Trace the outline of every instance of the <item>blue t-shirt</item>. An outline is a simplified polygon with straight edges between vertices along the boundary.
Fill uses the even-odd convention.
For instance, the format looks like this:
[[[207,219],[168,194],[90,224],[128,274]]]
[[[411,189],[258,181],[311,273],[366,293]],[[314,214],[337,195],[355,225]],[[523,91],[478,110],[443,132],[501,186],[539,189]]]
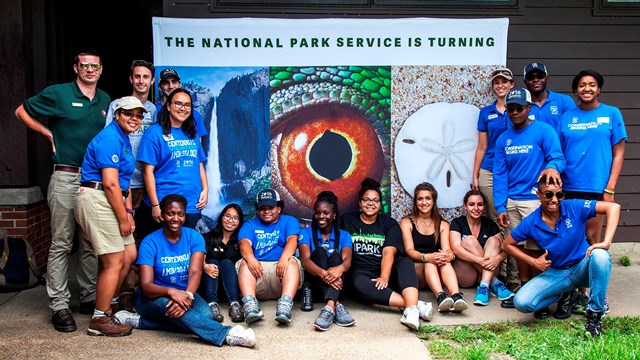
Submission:
[[[193,107],[192,109],[194,120],[195,127],[196,129],[196,133],[198,137],[202,137],[208,134],[204,122],[202,115],[196,110]],[[160,113],[163,106],[163,104],[159,103],[158,103],[154,106],[156,106],[155,121],[156,123],[158,121],[158,117]]]
[[[567,95],[554,92],[547,89],[548,93],[548,96],[542,104],[542,106],[538,106],[535,102],[531,104],[531,109],[528,117],[533,120],[541,121],[548,124],[554,128],[552,129],[557,129],[560,119],[564,113],[576,107],[575,103],[571,97]]]
[[[316,247],[313,240],[312,231],[312,227],[310,226],[301,230],[299,238],[299,246],[304,244],[310,247],[311,254],[315,251]],[[328,255],[332,255],[335,250],[334,230],[332,227],[330,235],[328,240],[323,240],[318,228],[317,235],[320,246],[326,250]],[[340,254],[345,247],[352,248],[352,239],[350,234],[346,231],[340,229],[340,242],[337,248]]]
[[[182,128],[171,128],[170,135],[164,135],[162,126],[157,123],[149,127],[143,136],[141,141],[137,160],[154,166],[154,173],[158,200],[169,194],[182,194],[187,200],[186,213],[192,214],[201,212],[195,206],[198,202],[202,187],[200,179],[200,163],[206,161],[206,156],[198,137],[190,138],[183,132]],[[145,204],[152,206],[146,193],[143,197]]]
[[[596,215],[596,200],[565,200],[560,203],[560,215],[554,229],[550,229],[542,219],[542,208],[540,207],[523,219],[521,223],[510,233],[516,242],[532,239],[544,250],[548,250],[547,260],[551,260],[551,268],[560,268],[572,265],[583,259],[589,246],[585,232],[585,226],[587,221]]]
[[[170,242],[166,237],[164,233],[164,229],[160,229],[150,234],[142,240],[138,252],[137,265],[147,265],[152,267],[154,271],[154,284],[161,286],[185,290],[188,284],[189,267],[192,253],[201,252],[206,253],[206,251],[204,239],[200,233],[190,228],[182,227],[181,236],[178,242],[174,243]]]
[[[577,107],[563,115],[558,130],[561,145],[566,159],[567,165],[562,175],[564,190],[583,192],[602,193],[608,183],[613,158],[612,147],[623,140],[627,141],[627,135],[622,115],[618,108],[601,103],[596,109],[586,111]]]
[[[116,122],[113,122],[101,131],[89,144],[82,163],[81,182],[90,181],[103,182],[101,169],[106,168],[114,168],[118,170],[118,178],[119,184],[122,190],[128,190],[135,165],[135,160],[129,139],[120,127]]]
[[[240,229],[238,236],[239,241],[250,241],[256,259],[260,261],[278,261],[283,252],[288,237],[294,235],[299,235],[301,230],[298,220],[291,216],[285,214],[281,214],[275,223],[267,224],[263,223],[259,218],[255,218],[244,223]]]
[[[511,123],[506,113],[501,113],[496,107],[496,100],[494,103],[481,109],[479,115],[477,126],[477,130],[480,132],[487,132],[488,142],[486,151],[480,167],[485,170],[492,171],[495,152],[495,144],[498,138],[503,132],[512,127]]]
[[[133,133],[129,134],[129,138],[133,151],[134,158],[137,158],[139,146],[142,136],[148,127],[152,125],[155,121],[156,106],[150,101],[145,101],[143,105],[148,112],[143,113],[144,117],[139,128]],[[142,167],[140,163],[136,163],[136,165],[131,182],[131,188],[143,188],[144,184],[142,172]],[[115,119],[115,108],[120,98],[111,102],[108,109],[106,120],[107,126]]]
[[[565,169],[565,160],[562,153],[557,133],[548,124],[537,121],[533,121],[522,129],[518,130],[511,128],[505,131],[498,139],[496,143],[496,152],[493,171],[493,187],[495,207],[498,214],[506,211],[507,198],[514,200],[537,200],[536,192],[538,175],[546,168],[554,168],[560,173]]]

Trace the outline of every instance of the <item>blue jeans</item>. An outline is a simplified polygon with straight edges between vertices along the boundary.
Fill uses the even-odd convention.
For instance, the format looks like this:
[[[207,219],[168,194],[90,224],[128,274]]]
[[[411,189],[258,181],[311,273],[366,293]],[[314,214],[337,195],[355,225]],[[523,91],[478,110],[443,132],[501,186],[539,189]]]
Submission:
[[[154,299],[150,299],[143,295],[138,287],[134,300],[134,304],[137,311],[141,316],[138,329],[161,330],[175,332],[182,332],[186,331],[194,333],[204,340],[217,346],[222,346],[231,327],[222,325],[212,319],[212,312],[208,305],[198,294],[194,294],[194,299],[191,307],[180,319],[165,316],[167,303],[171,300],[167,297],[161,297]]]
[[[218,279],[222,278],[222,284],[226,293],[229,303],[233,301],[240,301],[239,292],[238,277],[235,269],[235,265],[231,259],[224,259],[220,261],[213,259],[206,260],[206,264],[214,264],[218,266],[219,274],[217,278],[212,278],[203,271],[199,292],[207,303],[218,302],[217,292],[219,283]]]
[[[563,293],[579,287],[589,287],[591,291],[587,309],[596,312],[603,312],[611,269],[611,258],[609,252],[603,249],[594,249],[590,255],[571,267],[563,269],[550,268],[526,283],[515,295],[514,304],[518,311],[527,313],[532,312],[551,305],[557,302]]]

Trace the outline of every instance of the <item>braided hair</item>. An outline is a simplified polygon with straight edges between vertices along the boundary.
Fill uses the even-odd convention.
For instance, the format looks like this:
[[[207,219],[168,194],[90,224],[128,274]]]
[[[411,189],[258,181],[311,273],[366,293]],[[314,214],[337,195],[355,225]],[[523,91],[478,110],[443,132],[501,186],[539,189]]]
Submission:
[[[321,203],[326,203],[333,210],[335,214],[335,218],[332,220],[331,225],[333,227],[334,237],[334,243],[337,250],[340,243],[340,219],[338,205],[338,198],[333,192],[329,191],[321,191],[317,196],[316,200],[314,204],[314,210]],[[317,235],[318,229],[318,225],[314,215],[311,227],[312,227],[313,241],[316,248],[319,248],[319,239]]]

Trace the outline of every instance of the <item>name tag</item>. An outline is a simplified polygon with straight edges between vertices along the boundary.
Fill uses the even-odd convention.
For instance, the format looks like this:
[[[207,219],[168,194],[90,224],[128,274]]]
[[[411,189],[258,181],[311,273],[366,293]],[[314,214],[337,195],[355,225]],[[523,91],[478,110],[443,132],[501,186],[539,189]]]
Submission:
[[[610,118],[608,117],[598,117],[597,119],[597,123],[600,124],[606,124],[610,123]]]
[[[488,116],[488,118],[489,120],[497,118],[499,116],[496,114],[492,114]]]
[[[83,107],[83,103],[73,102],[72,101],[72,106],[75,107]]]
[[[265,233],[264,230],[256,229],[255,232],[257,234],[263,234]]]

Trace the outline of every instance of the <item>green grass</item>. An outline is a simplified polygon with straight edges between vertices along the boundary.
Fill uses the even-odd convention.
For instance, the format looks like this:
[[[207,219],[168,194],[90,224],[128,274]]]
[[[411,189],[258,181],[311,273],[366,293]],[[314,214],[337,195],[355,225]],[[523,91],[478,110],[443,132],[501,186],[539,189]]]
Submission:
[[[497,357],[519,359],[548,359],[605,360],[640,359],[640,317],[603,318],[603,335],[593,340],[584,340],[583,335],[586,319],[582,316],[563,321],[547,320],[528,323],[504,322],[479,325],[466,325],[453,327],[421,326],[417,336],[425,341],[433,359],[491,359]]]

